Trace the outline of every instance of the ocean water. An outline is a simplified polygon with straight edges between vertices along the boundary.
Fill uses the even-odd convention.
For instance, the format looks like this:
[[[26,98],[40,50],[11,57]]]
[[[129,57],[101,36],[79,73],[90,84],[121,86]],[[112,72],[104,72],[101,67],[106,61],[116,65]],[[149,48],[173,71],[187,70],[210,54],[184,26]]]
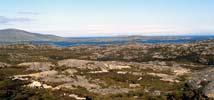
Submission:
[[[114,44],[120,44],[129,43],[129,41],[121,41],[105,42],[53,42],[39,41],[35,41],[30,43],[39,44],[51,44],[61,46],[67,46],[82,45],[99,45]],[[148,40],[146,41],[135,41],[133,42],[142,43],[179,43],[190,42],[194,40]]]
[[[83,45],[99,45],[114,44],[120,44],[127,43],[127,41],[121,41],[107,42],[54,42],[40,41],[35,41],[30,43],[41,44],[51,44],[61,46],[68,46]]]
[[[29,41],[30,43],[37,44],[51,44],[59,46],[68,46],[83,45],[99,45],[114,44],[122,44],[130,42],[131,41],[119,41],[103,42],[58,42],[42,41]],[[213,39],[214,39],[214,35],[212,36],[189,36],[185,38],[187,39],[182,39],[162,40],[157,39],[141,40],[133,41],[131,42],[144,43],[154,43],[152,44],[161,43],[181,43],[190,42],[198,40]],[[91,37],[87,38],[88,37],[84,38],[74,38],[78,40],[79,39],[90,39],[92,40],[96,38],[97,37]],[[1,45],[3,43],[1,42],[0,42]],[[104,38],[106,37],[101,37]],[[109,38],[108,36],[107,38]]]
[[[49,42],[45,41],[47,42],[43,41],[35,41],[31,43],[40,44],[51,44],[61,46],[67,46],[82,45],[99,45],[114,44],[122,44],[130,42],[131,41],[119,41],[103,42]],[[181,43],[190,42],[198,40],[209,39],[214,39],[214,36],[190,36],[192,37],[188,37],[188,39],[183,39],[167,40],[158,40],[154,39],[144,40],[133,41],[133,42],[142,43],[155,43],[153,44],[158,43]]]

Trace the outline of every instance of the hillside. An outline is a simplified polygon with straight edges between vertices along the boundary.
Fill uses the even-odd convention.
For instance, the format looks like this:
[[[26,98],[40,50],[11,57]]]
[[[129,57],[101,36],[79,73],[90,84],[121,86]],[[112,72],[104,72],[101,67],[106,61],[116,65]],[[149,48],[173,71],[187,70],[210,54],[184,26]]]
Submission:
[[[214,36],[213,35],[209,36],[142,36],[138,35],[126,36],[115,36],[107,37],[109,36],[103,37],[65,37],[61,37],[53,35],[42,34],[29,32],[23,30],[15,29],[3,29],[5,30],[0,30],[0,42],[25,42],[42,41],[46,41],[47,43],[52,42],[56,42],[61,41],[71,43],[71,42],[79,44],[86,44],[92,42],[99,42],[99,43],[103,42],[108,44],[115,43],[135,42],[140,42],[140,43],[144,42],[147,43],[166,42],[172,42],[187,41],[185,42],[196,40],[206,39],[210,39],[214,38]]]
[[[168,43],[154,44],[129,43],[123,44],[99,45],[84,45],[68,46],[64,47],[47,44],[16,43],[8,44],[0,44],[0,96],[1,100],[213,100],[214,98],[214,51],[214,39],[209,39],[192,42],[172,44]]]
[[[46,35],[37,33],[33,33],[21,30],[15,29],[3,29],[5,30],[0,30],[0,42],[12,42],[27,41],[64,41],[65,39],[61,37],[52,35]]]

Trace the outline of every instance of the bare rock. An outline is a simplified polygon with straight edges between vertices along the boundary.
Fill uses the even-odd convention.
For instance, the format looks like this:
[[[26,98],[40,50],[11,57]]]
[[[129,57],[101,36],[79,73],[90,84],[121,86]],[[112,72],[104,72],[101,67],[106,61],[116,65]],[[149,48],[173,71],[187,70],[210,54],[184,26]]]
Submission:
[[[55,66],[55,65],[49,62],[30,62],[26,63],[22,63],[17,65],[20,66],[25,66],[30,67],[26,69],[28,70],[35,71],[47,71],[51,69],[51,67]]]
[[[6,63],[0,62],[0,68],[10,67],[11,65]]]
[[[159,80],[170,82],[179,82],[179,80],[176,80],[177,77],[173,75],[169,75],[160,73],[147,73],[148,75],[157,76],[155,77],[160,77],[161,79]]]
[[[208,97],[209,98],[214,98],[214,82],[209,83],[206,87],[205,85],[205,88],[203,90],[204,95]]]

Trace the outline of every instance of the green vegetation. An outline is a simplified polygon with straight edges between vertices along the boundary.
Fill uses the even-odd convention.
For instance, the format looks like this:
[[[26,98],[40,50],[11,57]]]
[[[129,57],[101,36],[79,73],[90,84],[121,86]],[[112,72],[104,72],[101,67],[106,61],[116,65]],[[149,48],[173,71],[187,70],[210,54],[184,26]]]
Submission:
[[[24,87],[24,85],[26,85],[30,82],[18,80],[12,80],[11,77],[13,75],[24,73],[24,69],[17,67],[13,67],[9,68],[0,68],[0,100],[71,100],[73,99],[65,96],[62,96],[62,93],[57,93],[57,92],[46,89],[38,88],[32,88]],[[73,100],[75,100],[74,98]]]
[[[182,83],[171,85],[166,82],[162,82],[157,78],[149,76],[145,76],[144,75],[143,80],[139,81],[137,77],[130,74],[131,75],[119,75],[117,74],[113,71],[106,74],[101,74],[97,75],[91,74],[90,76],[94,78],[99,78],[106,81],[109,85],[112,84],[127,87],[128,83],[135,83],[139,82],[144,87],[141,87],[135,91],[130,91],[129,93],[117,94],[103,96],[98,94],[92,93],[88,91],[84,88],[82,87],[78,87],[78,89],[72,90],[62,89],[61,92],[57,91],[52,91],[47,89],[31,88],[23,87],[23,85],[25,85],[29,82],[17,80],[11,80],[9,76],[22,73],[24,69],[17,67],[12,67],[10,68],[1,68],[0,71],[3,73],[0,73],[0,96],[1,100],[73,100],[73,99],[66,96],[63,96],[62,91],[69,94],[69,93],[73,93],[78,95],[81,96],[87,97],[93,100],[115,100],[113,99],[122,100],[161,100],[208,100],[208,98],[204,97],[201,90],[194,90],[189,84],[183,83]],[[157,96],[152,95],[144,91],[147,87],[151,87],[150,91],[160,90],[163,91],[172,91],[169,93],[162,93],[161,95]],[[100,77],[104,75],[106,76],[104,77]],[[106,78],[104,79],[101,78]]]
[[[174,90],[172,93],[168,94],[167,95],[167,99],[170,100],[211,100],[209,99],[203,95],[202,91],[203,90],[199,89],[196,90],[192,88],[194,87],[190,87],[192,86],[186,83],[182,83],[184,84],[179,84],[181,85],[177,86],[177,90]]]

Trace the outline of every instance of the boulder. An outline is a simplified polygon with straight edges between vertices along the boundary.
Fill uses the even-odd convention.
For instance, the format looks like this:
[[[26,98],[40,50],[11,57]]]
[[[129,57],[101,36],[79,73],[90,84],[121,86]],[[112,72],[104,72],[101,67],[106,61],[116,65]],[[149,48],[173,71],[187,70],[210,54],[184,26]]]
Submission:
[[[0,68],[10,67],[11,65],[6,63],[0,62]]]

